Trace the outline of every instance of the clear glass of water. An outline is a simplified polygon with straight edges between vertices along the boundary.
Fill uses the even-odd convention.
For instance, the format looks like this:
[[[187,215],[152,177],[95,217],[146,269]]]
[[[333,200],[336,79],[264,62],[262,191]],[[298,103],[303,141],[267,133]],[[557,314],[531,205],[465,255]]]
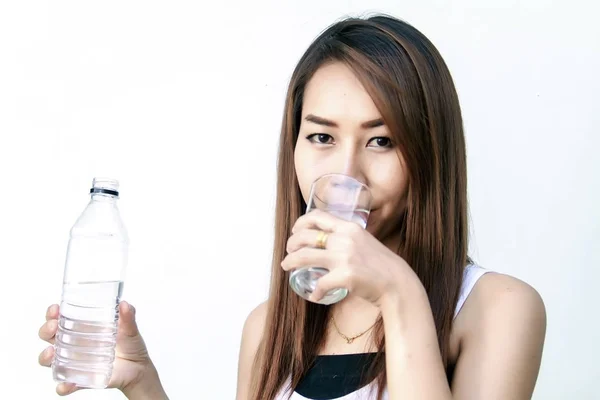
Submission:
[[[310,195],[308,200],[306,213],[319,209],[332,214],[339,218],[356,223],[364,229],[367,223],[371,204],[371,194],[368,187],[352,177],[341,174],[327,174],[317,179],[312,185]],[[300,296],[307,300],[316,287],[318,279],[329,272],[326,268],[319,266],[306,266],[295,270],[290,274],[289,283],[292,289]],[[318,303],[328,305],[338,302],[347,296],[348,292],[347,288],[337,288],[328,292]],[[315,236],[315,246],[317,239]]]

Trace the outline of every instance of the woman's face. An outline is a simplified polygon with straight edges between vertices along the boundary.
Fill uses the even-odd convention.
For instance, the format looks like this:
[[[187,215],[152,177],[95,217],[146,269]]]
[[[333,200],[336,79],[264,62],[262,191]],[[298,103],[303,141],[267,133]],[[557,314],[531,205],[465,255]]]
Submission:
[[[404,210],[407,188],[407,176],[401,154],[391,139],[389,129],[384,125],[380,114],[371,98],[354,74],[345,64],[337,62],[324,65],[318,69],[305,88],[299,135],[295,150],[295,167],[303,198],[307,202],[312,182],[321,176],[330,173],[340,173],[352,176],[369,187],[372,195],[371,214],[368,221],[367,229],[373,234],[379,237],[388,235],[396,228],[398,220]]]

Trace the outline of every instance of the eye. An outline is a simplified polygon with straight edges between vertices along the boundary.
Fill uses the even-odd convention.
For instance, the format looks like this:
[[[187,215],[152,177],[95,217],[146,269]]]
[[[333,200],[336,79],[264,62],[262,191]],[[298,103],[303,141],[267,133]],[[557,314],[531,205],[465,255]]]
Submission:
[[[333,141],[332,135],[320,133],[316,133],[308,136],[307,137],[308,140],[313,143],[320,144],[331,144]]]
[[[380,147],[387,148],[392,147],[392,143],[390,138],[386,137],[376,137],[374,138],[373,138],[369,141],[368,146],[376,147]]]

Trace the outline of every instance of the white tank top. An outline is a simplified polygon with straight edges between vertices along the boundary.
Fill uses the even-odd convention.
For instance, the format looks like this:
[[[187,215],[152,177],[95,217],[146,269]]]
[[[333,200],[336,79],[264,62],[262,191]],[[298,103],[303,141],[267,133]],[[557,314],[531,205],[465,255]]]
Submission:
[[[464,269],[463,280],[459,297],[455,310],[454,317],[456,317],[461,309],[476,283],[482,275],[490,271],[474,264],[470,264]],[[377,391],[376,392],[375,383],[371,383],[354,392],[348,394],[344,396],[329,400],[375,400]],[[275,399],[278,400],[312,400],[301,395],[295,392],[288,398],[287,390],[290,384],[290,381],[288,381]],[[389,400],[389,396],[387,390],[385,390],[383,396],[383,400]]]

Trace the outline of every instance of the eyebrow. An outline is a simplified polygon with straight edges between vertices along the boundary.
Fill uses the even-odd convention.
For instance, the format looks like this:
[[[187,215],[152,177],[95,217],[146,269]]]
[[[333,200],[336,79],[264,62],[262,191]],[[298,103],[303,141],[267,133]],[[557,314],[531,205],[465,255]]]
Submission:
[[[331,120],[311,114],[308,114],[305,118],[306,121],[314,123],[319,125],[336,128],[339,127],[337,123]],[[379,118],[371,120],[362,123],[361,128],[367,129],[374,128],[385,125],[383,119]]]

